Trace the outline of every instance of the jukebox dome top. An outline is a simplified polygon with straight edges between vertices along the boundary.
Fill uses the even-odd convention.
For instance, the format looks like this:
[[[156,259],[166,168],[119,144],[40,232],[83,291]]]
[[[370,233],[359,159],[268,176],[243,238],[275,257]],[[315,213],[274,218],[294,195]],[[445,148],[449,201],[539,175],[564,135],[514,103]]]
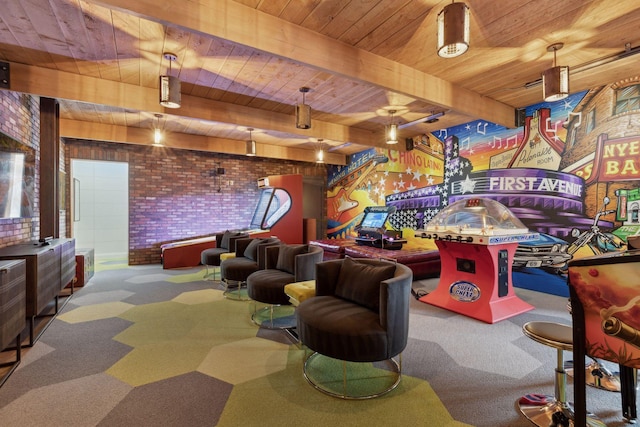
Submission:
[[[485,198],[470,198],[456,201],[440,211],[426,226],[426,230],[432,232],[448,232],[460,234],[493,235],[515,234],[528,233],[528,229],[524,225],[506,206],[494,200]]]

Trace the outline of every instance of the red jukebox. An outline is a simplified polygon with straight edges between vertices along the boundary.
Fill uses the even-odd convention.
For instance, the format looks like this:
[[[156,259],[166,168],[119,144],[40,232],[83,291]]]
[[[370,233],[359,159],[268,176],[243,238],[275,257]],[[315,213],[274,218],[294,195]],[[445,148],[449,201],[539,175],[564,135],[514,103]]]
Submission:
[[[514,292],[512,282],[512,261],[519,242],[538,239],[538,233],[529,233],[527,228],[518,220],[508,208],[494,200],[481,198],[472,198],[456,201],[441,211],[429,222],[424,231],[416,231],[416,237],[433,238],[440,252],[441,272],[438,288],[419,299],[421,301],[489,323],[494,323],[535,308],[519,298]]]

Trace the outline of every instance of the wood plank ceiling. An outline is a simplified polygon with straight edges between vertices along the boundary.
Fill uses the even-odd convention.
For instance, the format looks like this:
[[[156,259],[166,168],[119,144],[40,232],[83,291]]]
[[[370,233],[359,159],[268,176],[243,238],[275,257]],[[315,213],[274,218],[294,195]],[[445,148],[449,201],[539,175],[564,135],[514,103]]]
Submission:
[[[565,45],[557,54],[558,64],[571,66],[571,92],[599,86],[638,74],[636,53],[640,36],[640,4],[635,0],[594,0],[465,0],[471,11],[471,45],[469,51],[458,58],[444,59],[436,56],[436,16],[449,1],[445,0],[104,0],[5,0],[0,8],[0,60],[11,63],[11,90],[60,99],[62,137],[151,144],[150,130],[159,123],[166,130],[168,146],[243,155],[250,126],[261,156],[309,161],[315,160],[313,150],[322,145],[330,149],[328,162],[343,165],[346,156],[371,146],[384,147],[384,127],[389,121],[389,110],[397,110],[397,123],[409,123],[439,112],[446,112],[437,123],[420,123],[402,128],[400,139],[479,119],[514,127],[515,109],[542,101],[540,74],[552,65],[553,57],[546,47],[559,41]],[[170,72],[182,81],[182,108],[167,110],[158,104],[158,75],[167,73],[169,65],[162,52],[177,54]],[[300,87],[310,87],[305,100],[312,108],[312,128],[305,130],[295,128],[294,105],[302,100]]]

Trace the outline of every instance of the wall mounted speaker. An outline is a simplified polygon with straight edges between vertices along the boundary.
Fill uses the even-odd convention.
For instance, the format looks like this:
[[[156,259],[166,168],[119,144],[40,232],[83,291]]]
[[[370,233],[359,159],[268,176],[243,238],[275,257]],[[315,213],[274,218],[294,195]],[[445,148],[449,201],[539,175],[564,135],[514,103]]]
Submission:
[[[406,145],[406,150],[409,151],[413,150],[414,148],[414,142],[413,138],[407,138],[405,139]]]
[[[225,169],[223,168],[217,168],[216,173],[218,175],[224,175],[225,173]]]
[[[521,127],[525,125],[526,116],[526,112],[525,109],[516,109],[515,112],[515,127],[517,128]]]

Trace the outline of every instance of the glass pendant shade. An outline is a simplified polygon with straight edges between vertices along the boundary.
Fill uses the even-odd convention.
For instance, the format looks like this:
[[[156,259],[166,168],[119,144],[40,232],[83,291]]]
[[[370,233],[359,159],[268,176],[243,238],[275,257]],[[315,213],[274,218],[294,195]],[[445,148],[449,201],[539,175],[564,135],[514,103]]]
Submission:
[[[398,125],[394,123],[387,125],[385,131],[386,139],[386,143],[389,144],[397,144],[398,142]]]

